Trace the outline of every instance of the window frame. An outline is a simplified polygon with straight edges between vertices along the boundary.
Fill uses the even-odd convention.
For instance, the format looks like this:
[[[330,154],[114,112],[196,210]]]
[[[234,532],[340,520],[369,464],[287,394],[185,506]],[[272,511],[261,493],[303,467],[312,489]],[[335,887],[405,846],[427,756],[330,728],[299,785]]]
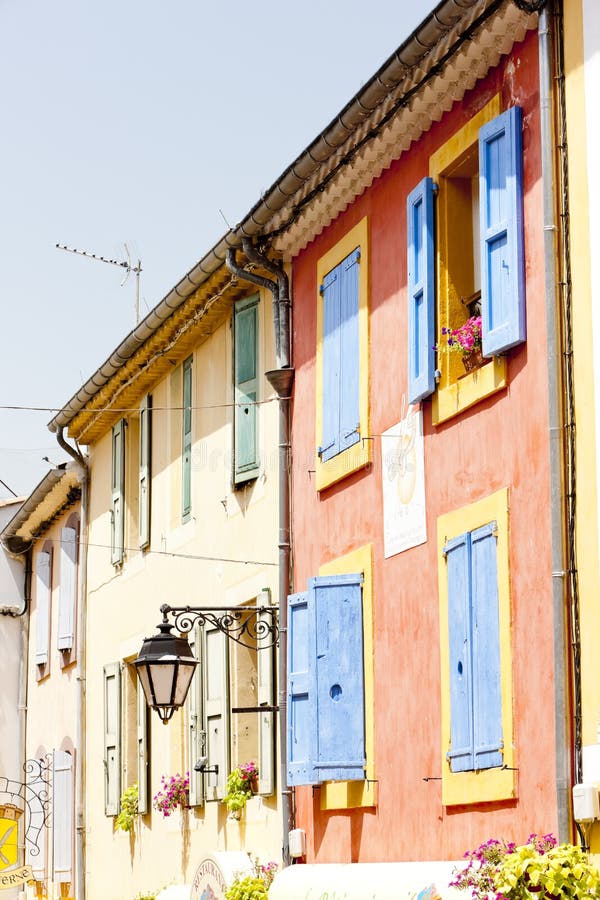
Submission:
[[[125,445],[127,429],[127,420],[123,417],[113,427],[111,433],[111,500],[110,517],[111,539],[110,543],[111,549],[111,563],[116,566],[122,565],[124,560],[125,536],[125,504],[126,482],[126,449]],[[115,441],[120,438],[120,449]]]
[[[439,517],[437,525],[438,581],[439,596],[441,681],[441,735],[442,801],[445,806],[462,805],[511,799],[517,795],[514,737],[510,583],[509,564],[509,488],[503,488],[489,496]],[[467,532],[473,532],[493,522],[497,523],[497,562],[500,663],[500,683],[502,704],[503,767],[453,772],[447,754],[451,747],[450,662],[448,615],[449,606],[446,556],[444,550],[449,541]]]
[[[193,401],[194,394],[193,375],[194,371],[193,362],[193,353],[182,362],[182,378],[181,391],[182,413],[182,449],[181,462],[182,466],[181,501],[181,523],[187,523],[191,519],[193,505],[192,498],[192,462],[191,458],[193,442]],[[189,393],[188,404],[186,404],[186,379],[189,375]],[[189,430],[186,430],[186,410],[189,410]],[[188,502],[186,505],[186,492],[188,496]]]
[[[317,261],[317,271],[316,393],[315,450],[316,490],[321,491],[372,462],[372,441],[362,439],[369,434],[369,239],[368,217],[364,217]],[[324,462],[316,449],[322,445],[323,431],[324,365],[324,327],[323,298],[319,290],[326,276],[356,249],[360,249],[360,260],[358,286],[358,315],[359,367],[358,379],[359,401],[359,441]]]

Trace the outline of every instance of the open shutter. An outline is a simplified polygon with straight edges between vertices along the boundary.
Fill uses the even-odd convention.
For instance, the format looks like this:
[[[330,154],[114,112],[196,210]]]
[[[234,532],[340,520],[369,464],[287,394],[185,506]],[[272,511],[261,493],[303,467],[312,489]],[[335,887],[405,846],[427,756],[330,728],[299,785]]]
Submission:
[[[149,729],[149,710],[141,684],[136,677],[137,697],[137,731],[138,765],[137,779],[138,787],[138,812],[145,815],[149,810],[149,747],[148,743]]]
[[[314,763],[314,753],[316,745],[316,718],[314,714],[314,706],[316,698],[316,667],[315,663],[316,647],[313,592],[303,592],[288,596],[287,725],[288,734],[287,749],[287,780],[288,786],[318,783],[318,775]]]
[[[339,437],[340,431],[340,373],[341,369],[340,350],[341,284],[341,275],[342,265],[340,264],[326,275],[320,289],[323,307],[323,341],[322,354],[323,358],[322,371],[322,427],[321,444],[318,451],[323,462],[337,455],[340,451]]]
[[[139,466],[139,544],[140,548],[146,547],[150,542],[150,522],[151,468],[151,414],[152,398],[148,394],[144,399],[140,408],[139,425],[139,449],[140,453]]]
[[[104,666],[104,764],[105,786],[105,815],[114,816],[118,815],[121,789],[121,679],[120,666],[118,661]]]
[[[501,672],[499,626],[496,523],[493,522],[471,533],[472,608],[473,632],[474,734],[474,768],[478,770],[503,765]]]
[[[341,263],[340,306],[340,428],[339,443],[340,452],[357,443],[360,439],[359,381],[360,367],[359,340],[359,283],[360,249],[356,249]]]
[[[73,758],[70,753],[55,750],[53,754],[53,786],[52,809],[53,865],[53,881],[60,883],[71,883],[73,879],[73,847],[74,825],[73,786]]]
[[[205,689],[204,704],[205,722],[207,767],[218,766],[218,774],[209,773],[205,776],[206,792],[206,800],[222,799],[226,792],[226,782],[230,764],[228,645],[228,638],[219,630],[204,626]]]
[[[430,177],[425,177],[407,197],[408,287],[408,403],[415,403],[430,395],[435,389],[434,340],[435,315],[434,252],[434,227],[433,182]]]
[[[182,452],[182,517],[190,516],[191,508],[191,463],[192,441],[192,357],[188,357],[183,364],[183,429]]]
[[[50,633],[52,553],[44,551],[37,553],[36,566],[36,641],[35,660],[37,665],[47,665],[49,658]]]
[[[257,476],[258,469],[257,411],[256,402],[258,395],[258,295],[236,303],[234,310],[234,357],[235,397],[234,418],[235,424],[234,445],[234,457],[235,461],[234,480],[236,484],[241,483]]]
[[[274,794],[275,789],[275,764],[274,757],[275,735],[275,721],[273,711],[259,711],[259,793],[266,796]],[[257,649],[258,691],[258,706],[262,707],[274,705],[274,685],[273,681],[274,669],[274,648]],[[257,606],[271,606],[271,593],[267,588],[257,596]],[[258,613],[257,620],[258,627],[263,622],[267,625],[272,625],[272,619],[269,613]]]
[[[111,521],[111,562],[118,565],[123,561],[124,545],[124,503],[125,481],[125,420],[122,419],[113,426],[112,433],[112,498]]]
[[[316,632],[316,711],[313,704],[313,713],[317,720],[317,744],[314,761],[319,781],[338,780],[360,780],[365,778],[366,755],[365,750],[362,594],[362,574],[348,574],[309,579],[309,591],[314,593]]]
[[[201,663],[196,668],[192,679],[188,696],[189,762],[189,800],[190,806],[199,806],[204,804],[204,775],[194,770],[194,766],[205,753],[205,736],[203,716],[203,692],[202,687],[203,677],[202,644],[202,628],[196,623],[190,635],[190,645],[194,655]]]
[[[524,341],[526,334],[525,301],[525,270],[524,261],[521,108],[514,106],[482,127],[479,134],[481,272],[482,278],[482,343],[484,356],[499,354]]]
[[[447,755],[453,772],[469,771],[474,768],[472,704],[472,658],[470,618],[470,535],[465,533],[449,541],[444,548],[447,565],[450,699],[450,713],[451,745]]]
[[[74,644],[76,595],[77,579],[77,531],[73,528],[61,528],[61,535],[59,604],[58,625],[58,641],[57,645],[59,650],[73,650]]]

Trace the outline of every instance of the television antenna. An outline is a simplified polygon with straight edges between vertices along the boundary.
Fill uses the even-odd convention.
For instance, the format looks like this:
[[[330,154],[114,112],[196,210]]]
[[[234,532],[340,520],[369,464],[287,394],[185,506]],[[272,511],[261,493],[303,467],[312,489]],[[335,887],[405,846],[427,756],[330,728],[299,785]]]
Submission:
[[[120,286],[123,287],[126,283],[131,273],[134,273],[136,277],[136,291],[135,318],[136,326],[139,322],[140,318],[140,277],[142,270],[141,261],[139,258],[136,266],[132,265],[131,256],[126,242],[124,245],[127,260],[120,260],[110,259],[98,254],[93,253],[89,251],[71,247],[57,243],[56,248],[125,269],[126,273],[124,278]]]

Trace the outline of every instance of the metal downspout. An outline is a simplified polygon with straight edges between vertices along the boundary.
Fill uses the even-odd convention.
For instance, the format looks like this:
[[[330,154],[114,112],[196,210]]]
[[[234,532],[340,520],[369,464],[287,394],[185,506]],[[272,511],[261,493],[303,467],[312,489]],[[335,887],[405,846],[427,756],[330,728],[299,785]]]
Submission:
[[[86,835],[85,796],[86,770],[85,764],[86,730],[86,649],[87,593],[87,568],[89,484],[89,469],[85,457],[67,443],[63,436],[63,426],[58,426],[56,436],[59,445],[80,465],[82,472],[80,529],[79,535],[77,631],[77,660],[76,729],[75,790],[76,840],[76,900],[85,900],[86,892],[85,867]]]
[[[287,783],[287,599],[290,592],[291,577],[290,496],[291,461],[290,438],[290,402],[294,376],[294,371],[289,364],[290,331],[289,326],[289,288],[287,276],[284,270],[255,250],[245,245],[247,258],[278,275],[277,283],[247,271],[237,265],[235,249],[229,249],[227,256],[227,268],[239,278],[265,287],[272,293],[274,315],[276,355],[278,368],[264,373],[279,397],[278,449],[278,509],[279,531],[278,550],[279,596],[278,600],[279,612],[278,696],[280,771],[279,779],[282,813],[282,858],[284,867],[289,865],[289,832],[294,826],[292,792]]]
[[[562,347],[560,304],[557,280],[558,242],[557,211],[557,187],[555,173],[555,150],[556,146],[553,87],[553,45],[552,12],[546,6],[541,10],[538,24],[542,170],[547,346],[551,512],[552,595],[553,599],[556,778],[558,829],[558,839],[562,842],[571,840],[570,800],[570,771],[571,765],[569,719],[568,633],[566,616],[567,602],[564,487],[563,416],[561,361]]]

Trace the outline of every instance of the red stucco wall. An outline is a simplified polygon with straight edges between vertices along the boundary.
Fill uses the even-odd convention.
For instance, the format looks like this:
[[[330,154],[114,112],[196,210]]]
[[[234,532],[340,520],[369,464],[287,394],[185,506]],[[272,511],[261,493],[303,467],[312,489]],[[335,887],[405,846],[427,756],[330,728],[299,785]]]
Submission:
[[[376,809],[321,813],[318,789],[297,788],[297,825],[307,829],[309,862],[455,858],[491,835],[524,842],[531,831],[557,829],[554,740],[554,708],[548,448],[546,332],[544,290],[537,35],[534,31],[482,81],[293,261],[293,348],[296,377],[292,415],[294,587],[301,591],[320,565],[370,541],[374,548],[375,738],[379,802]],[[430,154],[500,90],[504,108],[519,103],[523,109],[525,247],[527,288],[527,343],[508,354],[509,387],[439,427],[431,425],[431,400],[424,402],[425,464],[428,543],[385,560],[383,556],[383,523],[380,434],[401,419],[407,387],[406,196],[426,173]],[[436,546],[436,517],[509,486],[510,492],[510,561],[513,631],[513,678],[518,800],[472,807],[446,808],[441,803],[441,781],[423,779],[441,774],[439,619]],[[365,215],[370,222],[370,426],[374,439],[374,465],[317,494],[314,481],[315,419],[316,261]]]

